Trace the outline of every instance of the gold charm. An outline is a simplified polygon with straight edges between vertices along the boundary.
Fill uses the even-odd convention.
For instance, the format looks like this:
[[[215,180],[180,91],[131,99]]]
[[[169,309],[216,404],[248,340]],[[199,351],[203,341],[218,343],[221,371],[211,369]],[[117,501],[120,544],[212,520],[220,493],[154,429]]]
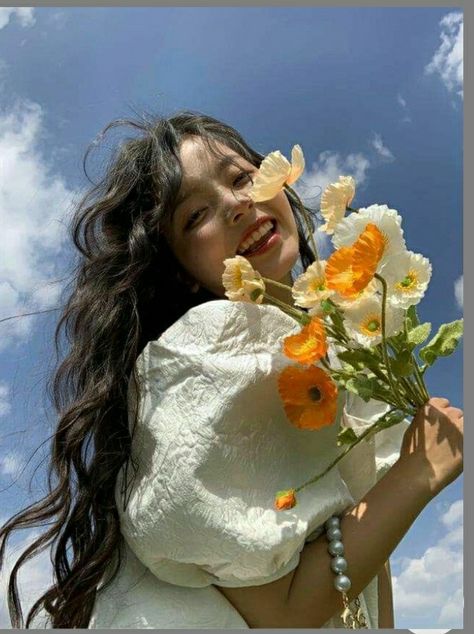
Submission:
[[[346,629],[368,629],[368,625],[358,597],[353,600],[354,606],[352,606],[347,594],[342,592],[344,606],[345,608],[341,615],[342,620]]]

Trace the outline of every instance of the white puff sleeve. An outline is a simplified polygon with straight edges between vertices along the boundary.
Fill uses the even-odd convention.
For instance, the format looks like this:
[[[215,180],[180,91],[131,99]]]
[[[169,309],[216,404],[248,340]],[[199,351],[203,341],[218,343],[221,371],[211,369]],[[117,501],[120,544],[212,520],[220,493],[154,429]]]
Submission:
[[[350,489],[352,494],[356,501],[363,497],[370,488],[383,476],[399,457],[403,436],[410,422],[407,418],[399,423],[363,440],[346,456],[339,463],[340,472]],[[358,437],[368,427],[372,425],[384,414],[390,409],[389,405],[372,399],[366,402],[358,396],[352,393],[348,393],[346,398],[341,425],[352,428]]]
[[[132,455],[138,466],[137,474],[129,481],[129,501],[124,510],[121,492],[123,473],[118,477],[116,497],[124,539],[135,554],[159,579],[176,585],[202,587],[212,584],[233,587],[265,584],[284,576],[296,567],[306,539],[321,533],[321,526],[331,514],[341,512],[355,502],[336,465],[325,477],[299,492],[297,505],[292,509],[277,511],[273,509],[275,493],[280,490],[299,486],[322,471],[334,458],[338,450],[336,441],[345,393],[340,392],[337,421],[334,425],[315,431],[297,429],[287,419],[277,389],[277,377],[282,368],[292,363],[281,351],[283,337],[298,332],[301,326],[275,306],[216,300],[191,309],[155,341],[149,343],[137,360],[141,399],[138,422],[133,435]],[[136,399],[130,389],[130,404]]]

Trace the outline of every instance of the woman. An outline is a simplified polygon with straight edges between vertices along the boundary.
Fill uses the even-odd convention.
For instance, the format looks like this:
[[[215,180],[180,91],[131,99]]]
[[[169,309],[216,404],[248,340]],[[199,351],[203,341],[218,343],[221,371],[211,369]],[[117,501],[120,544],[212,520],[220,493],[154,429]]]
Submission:
[[[72,229],[74,243],[82,254],[72,291],[56,331],[57,338],[63,327],[71,341],[71,349],[54,376],[53,392],[59,420],[52,447],[51,494],[10,519],[0,530],[3,557],[7,537],[16,529],[47,524],[44,534],[21,556],[13,570],[9,592],[13,626],[22,626],[15,580],[18,569],[29,555],[50,544],[54,555],[55,583],[37,602],[26,620],[29,627],[38,611],[46,611],[53,627],[235,628],[341,626],[342,599],[334,584],[323,526],[330,514],[339,513],[351,581],[350,598],[360,596],[371,627],[379,626],[373,586],[390,555],[426,504],[462,472],[463,414],[445,399],[432,398],[407,427],[398,426],[395,450],[375,474],[359,476],[369,464],[376,464],[376,446],[334,470],[285,515],[265,507],[269,494],[280,483],[313,474],[334,454],[336,426],[320,432],[297,431],[283,421],[272,381],[283,362],[278,345],[295,323],[275,307],[226,301],[221,280],[224,259],[242,252],[264,277],[291,284],[293,268],[299,256],[304,269],[314,260],[295,202],[283,191],[266,203],[255,205],[247,193],[263,156],[252,150],[234,129],[208,116],[185,112],[169,118],[129,123],[141,133],[121,146],[102,181],[91,189],[78,207]],[[377,407],[356,412],[340,400],[339,411],[353,426],[366,424],[377,416]],[[247,237],[260,223],[271,222],[269,247],[253,252]],[[272,295],[290,301],[284,290]]]

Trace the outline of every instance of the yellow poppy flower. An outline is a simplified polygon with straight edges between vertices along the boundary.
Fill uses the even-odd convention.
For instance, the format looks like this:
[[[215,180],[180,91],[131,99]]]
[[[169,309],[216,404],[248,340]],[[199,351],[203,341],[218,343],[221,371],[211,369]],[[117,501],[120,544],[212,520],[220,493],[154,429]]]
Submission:
[[[263,300],[265,289],[265,284],[259,272],[254,269],[250,263],[245,257],[237,255],[233,258],[229,258],[224,261],[225,269],[222,278],[222,282],[225,289],[225,295],[232,301],[243,301],[260,304]]]
[[[347,208],[353,200],[355,193],[355,181],[353,177],[349,176],[339,176],[339,181],[335,183],[331,183],[325,190],[322,195],[320,209],[322,215],[326,223],[319,228],[319,230],[332,235],[336,226],[343,218]]]
[[[256,202],[262,202],[273,198],[281,191],[285,184],[292,185],[300,177],[304,170],[305,164],[303,153],[300,145],[295,145],[292,150],[291,157],[291,163],[283,156],[279,150],[270,153],[264,158],[254,179],[254,183],[249,192],[250,197]]]

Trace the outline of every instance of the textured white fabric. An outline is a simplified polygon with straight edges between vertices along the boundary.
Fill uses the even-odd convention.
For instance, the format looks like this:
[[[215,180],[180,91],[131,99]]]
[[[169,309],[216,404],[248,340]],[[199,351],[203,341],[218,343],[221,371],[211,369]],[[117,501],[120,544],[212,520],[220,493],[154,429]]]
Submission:
[[[244,620],[214,586],[260,586],[282,577],[297,567],[303,546],[321,533],[324,520],[353,504],[398,457],[403,425],[391,428],[370,442],[361,441],[359,456],[350,454],[319,481],[300,491],[295,508],[279,512],[272,509],[277,490],[299,486],[325,468],[337,454],[336,438],[342,415],[356,431],[375,420],[381,405],[350,398],[344,412],[345,393],[340,391],[336,424],[317,431],[295,429],[287,419],[276,387],[279,370],[292,363],[281,351],[282,338],[299,330],[301,326],[274,306],[217,300],[192,308],[155,341],[149,343],[137,360],[141,398],[138,424],[134,432],[132,454],[139,468],[131,484],[129,503],[124,511],[121,498],[122,476],[118,477],[116,495],[122,530],[127,546],[125,562],[116,580],[99,595],[90,627],[153,628],[157,629],[194,628],[248,629]],[[360,596],[362,605],[369,611],[370,627],[377,627],[377,591],[375,578]],[[323,627],[343,627],[337,615]],[[129,404],[132,409],[136,396],[130,386]]]

